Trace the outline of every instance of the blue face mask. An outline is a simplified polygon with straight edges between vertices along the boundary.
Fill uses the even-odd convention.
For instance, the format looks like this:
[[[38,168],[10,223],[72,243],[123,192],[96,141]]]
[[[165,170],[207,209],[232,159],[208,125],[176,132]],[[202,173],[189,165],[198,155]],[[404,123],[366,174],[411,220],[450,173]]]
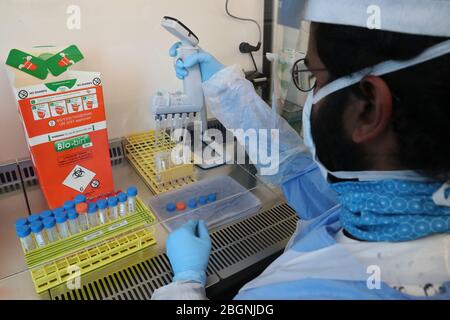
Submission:
[[[434,234],[450,233],[450,207],[437,205],[433,200],[433,195],[438,191],[442,184],[399,180],[386,180],[382,181],[362,182],[346,182],[333,184],[332,188],[339,194],[339,202],[343,205],[340,218],[343,228],[355,237],[361,240],[381,242],[398,242],[416,240]]]

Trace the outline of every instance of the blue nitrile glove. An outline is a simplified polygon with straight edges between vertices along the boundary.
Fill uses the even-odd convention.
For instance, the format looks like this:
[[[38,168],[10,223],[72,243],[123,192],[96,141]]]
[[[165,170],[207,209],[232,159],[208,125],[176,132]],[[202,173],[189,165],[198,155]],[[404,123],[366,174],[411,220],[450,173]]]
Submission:
[[[215,58],[210,54],[200,49],[200,52],[189,56],[185,58],[185,61],[178,60],[175,64],[175,69],[177,77],[182,80],[187,76],[188,72],[187,68],[189,68],[199,63],[202,77],[202,82],[209,80],[212,76],[224,68],[224,66]],[[169,53],[171,57],[177,57],[177,50],[182,44],[181,42],[177,42],[170,48]]]
[[[206,273],[211,247],[211,240],[204,221],[192,221],[192,220],[170,234],[167,240],[166,245],[167,254],[171,263],[174,274],[173,281],[195,281],[205,285],[206,281]]]

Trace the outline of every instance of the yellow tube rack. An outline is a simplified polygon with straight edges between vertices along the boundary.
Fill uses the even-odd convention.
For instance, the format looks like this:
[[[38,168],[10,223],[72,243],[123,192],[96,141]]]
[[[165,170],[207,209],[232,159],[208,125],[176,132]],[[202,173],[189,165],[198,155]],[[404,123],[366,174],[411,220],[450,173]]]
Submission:
[[[136,212],[132,215],[119,219],[50,244],[42,248],[36,249],[25,253],[25,259],[30,270],[32,279],[37,293],[41,293],[70,280],[74,266],[81,276],[147,247],[156,244],[153,227],[137,229],[147,224],[151,224],[156,220],[154,216],[138,197],[137,199]]]
[[[167,134],[157,137],[154,130],[146,132],[132,135],[126,137],[127,141],[125,148],[126,156],[145,181],[147,185],[152,191],[156,195],[180,188],[196,181],[194,177],[194,164],[181,165],[164,173],[162,181],[158,181],[158,176],[155,164],[155,155],[159,153],[169,152],[176,146]],[[164,182],[172,177],[177,179],[168,182]],[[180,172],[183,177],[180,179]]]

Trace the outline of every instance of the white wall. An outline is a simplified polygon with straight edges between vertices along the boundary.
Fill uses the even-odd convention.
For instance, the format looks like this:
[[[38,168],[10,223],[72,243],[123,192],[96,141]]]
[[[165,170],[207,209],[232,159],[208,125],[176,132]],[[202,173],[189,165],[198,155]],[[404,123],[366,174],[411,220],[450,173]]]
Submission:
[[[158,89],[174,90],[181,87],[181,82],[176,79],[172,67],[173,62],[168,56],[167,51],[175,39],[160,27],[160,20],[165,15],[177,17],[186,24],[199,36],[202,47],[212,53],[225,64],[237,63],[248,69],[253,68],[249,56],[238,53],[239,42],[246,41],[256,45],[259,36],[255,25],[231,19],[225,14],[224,7],[225,0],[49,0],[0,0],[0,58],[2,66],[11,48],[26,49],[32,46],[49,44],[56,45],[77,44],[84,54],[86,59],[83,64],[89,71],[102,71],[108,123],[109,138],[114,138],[150,129],[153,125],[150,109],[151,96]],[[28,156],[25,139],[4,67],[0,67],[0,162]],[[263,24],[263,0],[230,0],[230,9],[235,14],[256,19]],[[78,5],[81,9],[81,30],[68,30],[66,23],[69,16],[66,12],[68,5]],[[261,66],[262,56],[258,55],[257,62]]]

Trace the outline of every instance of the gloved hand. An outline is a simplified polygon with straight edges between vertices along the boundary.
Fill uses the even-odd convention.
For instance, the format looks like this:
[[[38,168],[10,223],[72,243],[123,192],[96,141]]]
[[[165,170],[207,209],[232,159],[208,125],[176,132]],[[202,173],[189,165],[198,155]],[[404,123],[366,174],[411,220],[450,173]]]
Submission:
[[[213,75],[223,69],[225,67],[219,61],[210,54],[200,49],[200,52],[186,57],[185,61],[178,60],[175,64],[175,68],[177,77],[182,80],[189,74],[187,69],[199,63],[202,77],[202,82],[209,80]],[[170,48],[169,53],[171,57],[177,57],[177,50],[182,44],[181,42],[177,42]]]
[[[170,234],[167,240],[166,245],[167,254],[171,263],[174,274],[173,281],[194,281],[199,282],[204,286],[206,282],[206,269],[208,264],[209,256],[211,249],[211,241],[204,221],[192,221],[192,220]]]

